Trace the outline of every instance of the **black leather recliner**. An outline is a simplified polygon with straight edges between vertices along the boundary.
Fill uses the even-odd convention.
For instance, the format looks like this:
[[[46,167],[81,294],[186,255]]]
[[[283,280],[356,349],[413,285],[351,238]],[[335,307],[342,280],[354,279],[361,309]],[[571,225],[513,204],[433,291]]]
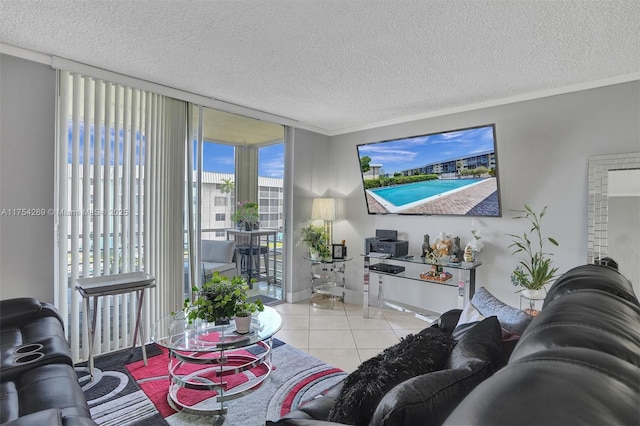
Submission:
[[[53,305],[30,298],[19,298],[0,301],[0,425],[96,425],[91,418],[88,405],[75,373],[71,356],[64,332],[62,319]]]
[[[478,385],[453,410],[444,423],[448,425],[566,425],[570,424],[591,425],[640,425],[640,305],[630,282],[615,269],[599,265],[583,265],[569,271],[557,280],[549,291],[542,310],[527,327],[512,352],[506,366]],[[336,424],[326,421],[329,411],[343,383],[339,383],[322,397],[315,398],[277,421],[266,424],[309,426]],[[454,310],[443,315],[436,326],[451,331],[460,312]]]
[[[639,425],[640,419],[640,306],[629,281],[613,268],[596,265],[585,265],[570,270],[555,282],[549,292],[540,315],[535,318],[520,338],[509,360],[507,366],[482,383],[463,400],[444,423],[450,425],[504,425],[527,424],[564,425],[570,424],[591,425]]]

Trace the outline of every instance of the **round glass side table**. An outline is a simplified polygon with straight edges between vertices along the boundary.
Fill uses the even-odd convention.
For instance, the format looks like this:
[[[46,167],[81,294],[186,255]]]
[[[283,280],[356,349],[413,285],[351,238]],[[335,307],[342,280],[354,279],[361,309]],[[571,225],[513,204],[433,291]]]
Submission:
[[[307,258],[311,263],[311,285],[312,295],[310,301],[312,306],[325,309],[334,309],[336,301],[344,301],[345,291],[345,277],[346,265],[352,258],[335,259],[329,260]]]
[[[245,334],[237,334],[233,320],[228,324],[216,324],[197,319],[190,323],[184,317],[183,313],[162,318],[152,326],[151,340],[169,350],[169,362],[168,369],[170,381],[167,398],[169,405],[177,411],[202,415],[221,415],[227,413],[227,401],[242,397],[258,389],[262,383],[269,377],[272,370],[271,350],[273,335],[283,326],[283,319],[275,309],[265,305],[264,311],[252,316],[250,332]],[[235,387],[228,387],[226,382],[233,382],[236,375],[245,375]],[[206,399],[199,403],[192,402],[203,399],[191,393],[205,391]]]

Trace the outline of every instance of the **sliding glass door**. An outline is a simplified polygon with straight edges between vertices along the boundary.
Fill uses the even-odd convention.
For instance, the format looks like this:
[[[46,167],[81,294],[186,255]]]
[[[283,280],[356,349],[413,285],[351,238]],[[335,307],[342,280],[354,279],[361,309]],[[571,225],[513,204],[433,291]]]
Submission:
[[[198,240],[193,242],[193,247],[200,247],[201,240],[219,240],[234,239],[238,248],[234,260],[237,264],[239,273],[257,279],[252,289],[253,295],[267,302],[283,300],[284,200],[283,194],[284,168],[284,127],[229,113],[193,106],[191,117],[193,188],[193,227]],[[259,229],[252,235],[237,235],[229,231],[239,227],[232,217],[238,205],[248,203],[257,203],[259,212]],[[194,262],[184,262],[193,270],[198,272],[184,285],[187,293],[193,284],[198,285],[209,277],[200,267],[201,257],[197,250],[187,248],[188,255]],[[256,245],[249,250],[248,245]]]

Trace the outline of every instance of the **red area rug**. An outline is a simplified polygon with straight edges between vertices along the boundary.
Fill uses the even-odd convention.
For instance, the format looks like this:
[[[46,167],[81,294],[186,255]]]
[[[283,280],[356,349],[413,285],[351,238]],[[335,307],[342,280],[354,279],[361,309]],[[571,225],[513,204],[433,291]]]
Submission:
[[[167,398],[168,389],[170,384],[168,373],[168,351],[162,347],[162,355],[150,358],[146,367],[142,360],[128,364],[126,368],[142,390],[154,404],[161,415],[165,418],[177,412],[169,404]],[[268,372],[268,368],[264,366],[259,366],[245,372],[231,375],[224,376],[224,390],[229,391],[249,381],[251,376],[260,377]],[[185,388],[178,391],[181,403],[191,406],[202,402],[218,395],[216,391],[208,391],[194,390]],[[208,380],[213,383],[221,383],[221,380],[212,373],[208,374],[202,372],[203,366],[191,364],[183,364],[175,373],[186,376],[198,372],[199,378]],[[235,353],[249,357],[253,355],[247,351],[236,351]],[[229,362],[228,366],[241,366],[240,362]],[[211,355],[210,358],[214,358],[218,355]]]
[[[94,421],[101,425],[123,426],[128,425],[200,425],[213,423],[211,418],[177,412],[169,405],[167,398],[169,386],[168,369],[169,358],[165,349],[148,344],[148,365],[144,367],[139,348],[133,358],[129,357],[129,350],[117,352],[96,359],[96,380],[92,383],[87,383],[85,391]],[[227,414],[215,418],[214,425],[237,426],[263,426],[266,420],[276,420],[282,416],[346,377],[346,373],[275,339],[272,357],[273,368],[270,375],[257,390],[239,398],[229,401]],[[239,374],[224,376],[225,390],[232,390],[267,373],[267,367],[260,366]],[[206,391],[179,389],[180,402],[191,404],[206,404],[216,395],[215,391]],[[86,381],[86,367],[82,364],[76,367],[81,382]],[[192,373],[198,366],[186,365],[178,371],[182,374]],[[219,380],[212,376],[199,374],[201,380]],[[250,352],[244,352],[249,357]]]

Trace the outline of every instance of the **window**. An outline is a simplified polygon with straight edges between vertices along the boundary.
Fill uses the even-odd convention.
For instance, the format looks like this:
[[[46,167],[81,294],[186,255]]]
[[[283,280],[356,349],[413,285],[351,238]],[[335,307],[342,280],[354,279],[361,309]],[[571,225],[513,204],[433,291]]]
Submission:
[[[87,359],[88,352],[86,322],[82,320],[81,300],[74,288],[78,277],[101,276],[141,270],[156,277],[156,288],[148,293],[144,300],[148,312],[166,313],[182,302],[182,291],[172,283],[182,280],[183,248],[171,243],[182,238],[184,183],[184,156],[186,128],[186,108],[185,103],[153,93],[60,70],[60,86],[58,107],[59,133],[56,139],[58,163],[56,169],[56,224],[58,228],[57,273],[55,280],[59,299],[59,308],[67,324],[65,328],[74,360]],[[133,330],[136,295],[102,296],[98,301],[95,355],[129,346]],[[148,327],[151,321],[143,322]]]
[[[237,226],[230,220],[239,202],[254,201],[259,204],[260,227],[283,229],[283,211],[282,192],[284,177],[284,146],[285,130],[283,126],[194,105],[191,124],[192,132],[191,139],[194,143],[193,168],[195,179],[201,182],[200,190],[198,194],[199,200],[192,200],[188,207],[193,207],[195,222],[199,224],[202,239],[227,239],[224,229]],[[276,279],[277,283],[282,283],[284,243],[280,238],[275,251],[278,253]],[[281,290],[277,298],[284,298]],[[222,214],[225,220],[221,222]]]

